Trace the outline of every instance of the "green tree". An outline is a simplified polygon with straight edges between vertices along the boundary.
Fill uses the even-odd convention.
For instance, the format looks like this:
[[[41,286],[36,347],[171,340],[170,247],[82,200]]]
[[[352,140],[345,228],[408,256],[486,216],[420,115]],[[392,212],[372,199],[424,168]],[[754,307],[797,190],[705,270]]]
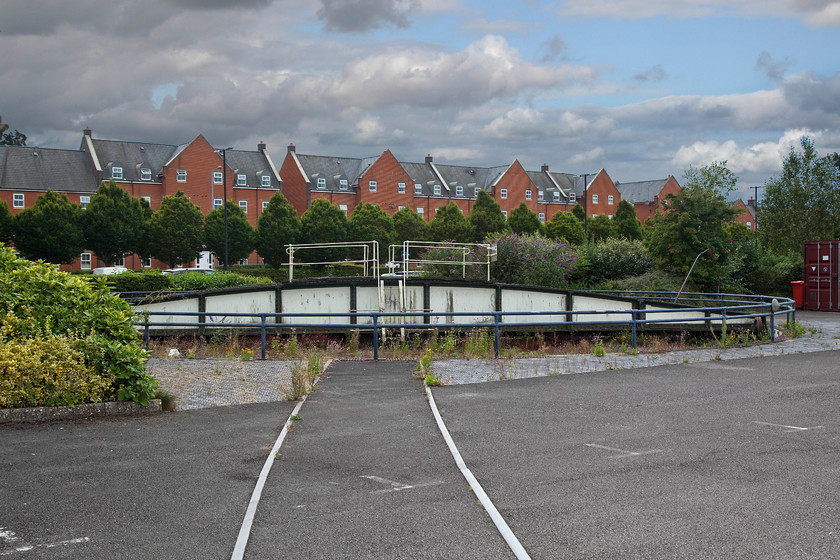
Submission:
[[[357,206],[350,215],[348,221],[348,239],[352,241],[375,241],[379,242],[380,260],[387,260],[389,246],[396,241],[396,236],[393,219],[379,206],[371,203],[364,203]],[[356,257],[361,258],[361,253]]]
[[[615,237],[617,237],[617,228],[615,222],[606,215],[600,214],[590,219],[589,218],[587,227],[589,240],[594,241],[599,241]]]
[[[343,210],[324,199],[316,199],[303,214],[301,218],[302,242],[307,243],[332,243],[343,242],[347,240],[347,219]],[[300,253],[301,257],[312,260],[324,261],[328,260],[335,261],[345,258],[347,251],[343,248],[334,248],[315,251],[310,250]]]
[[[25,258],[32,260],[42,259],[55,264],[70,264],[78,258],[84,247],[84,236],[79,223],[79,206],[69,202],[65,195],[49,190],[36,200],[33,206],[22,211],[13,217],[12,227],[15,247]]]
[[[272,267],[278,268],[283,264],[288,262],[288,255],[286,251],[286,246],[298,242],[301,235],[301,225],[296,211],[281,193],[276,193],[271,199],[259,219],[256,231],[256,248],[259,255]]]
[[[633,240],[637,240],[642,238],[642,226],[636,215],[634,206],[629,202],[622,199],[619,203],[615,212],[614,221],[617,231],[617,235],[626,239]]]
[[[819,157],[812,141],[804,136],[801,140],[802,152],[797,152],[792,148],[784,162],[782,175],[766,182],[764,196],[758,209],[759,233],[762,245],[781,254],[790,251],[802,255],[805,240],[832,239],[840,238],[840,172],[834,155]]]
[[[716,162],[701,168],[690,167],[685,174],[685,181],[681,190],[677,195],[670,194],[662,203],[662,210],[652,218],[649,233],[645,241],[651,255],[660,267],[685,276],[700,252],[707,251],[697,262],[692,278],[702,289],[715,289],[721,278],[729,254],[733,249],[733,243],[727,231],[727,225],[735,219],[737,212],[733,204],[727,201],[728,194],[735,188],[737,178],[727,167],[725,162]]]
[[[85,238],[85,247],[89,249],[107,266],[111,266],[119,256],[131,253],[139,253],[142,249],[142,242],[145,236],[144,230],[146,226],[143,209],[139,199],[131,197],[111,179],[108,184],[101,185],[87,207],[80,214],[80,222]]]
[[[255,231],[249,222],[244,210],[233,201],[229,200],[227,204],[227,251],[229,263],[234,263],[249,256],[255,247]],[[204,232],[205,247],[217,256],[224,258],[225,252],[225,210],[224,205],[208,213],[205,219]]]
[[[571,211],[574,216],[583,224],[585,217],[585,211],[582,205],[579,203],[573,207]]]
[[[0,116],[0,146],[4,145],[15,146],[25,146],[26,142],[27,136],[17,130],[13,132],[7,132],[9,126],[2,123],[2,119]]]
[[[583,242],[584,234],[582,222],[573,213],[559,211],[554,214],[545,227],[547,236],[552,239],[557,240],[563,240],[572,245],[578,245]]]
[[[470,213],[468,219],[473,231],[473,241],[480,243],[484,241],[489,235],[503,233],[506,228],[506,221],[499,204],[484,190],[480,190]]]
[[[5,244],[10,244],[12,240],[12,217],[9,211],[8,206],[4,201],[0,201],[0,243]]]
[[[424,241],[429,240],[429,235],[428,226],[423,217],[410,208],[406,207],[399,210],[392,216],[396,237],[396,242],[401,243],[408,240],[413,241]]]
[[[512,211],[508,219],[508,226],[513,233],[520,234],[531,234],[542,233],[543,229],[543,225],[539,220],[537,214],[528,208],[523,201],[517,208]]]
[[[160,209],[153,214],[151,221],[154,243],[152,250],[152,256],[167,264],[172,268],[194,260],[202,249],[204,244],[203,217],[199,208],[189,200],[183,192],[179,190],[175,194],[163,198]]]
[[[433,241],[452,241],[462,243],[467,243],[472,241],[473,237],[472,228],[470,223],[464,216],[462,211],[453,201],[447,205],[438,209],[434,218],[429,224],[429,232]]]

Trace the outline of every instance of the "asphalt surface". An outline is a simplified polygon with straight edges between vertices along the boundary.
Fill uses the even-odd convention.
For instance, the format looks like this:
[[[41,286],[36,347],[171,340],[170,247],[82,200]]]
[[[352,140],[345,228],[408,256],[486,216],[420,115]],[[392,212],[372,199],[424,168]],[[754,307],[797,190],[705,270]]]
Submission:
[[[840,352],[828,351],[470,384],[433,388],[434,398],[466,463],[532,558],[840,558],[840,409]],[[151,417],[0,426],[0,558],[230,558],[256,478],[294,403],[277,402],[190,410]],[[303,407],[267,479],[244,558],[510,558],[510,552],[459,472],[436,427],[420,381],[412,377],[413,362],[335,362]]]

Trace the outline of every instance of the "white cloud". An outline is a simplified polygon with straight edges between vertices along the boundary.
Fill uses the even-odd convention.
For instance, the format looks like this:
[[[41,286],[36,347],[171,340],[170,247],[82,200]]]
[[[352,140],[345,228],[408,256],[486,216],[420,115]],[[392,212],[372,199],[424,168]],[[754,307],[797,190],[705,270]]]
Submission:
[[[569,163],[575,165],[589,164],[593,163],[597,164],[604,158],[605,150],[601,147],[597,147],[590,150],[573,155],[569,160]]]

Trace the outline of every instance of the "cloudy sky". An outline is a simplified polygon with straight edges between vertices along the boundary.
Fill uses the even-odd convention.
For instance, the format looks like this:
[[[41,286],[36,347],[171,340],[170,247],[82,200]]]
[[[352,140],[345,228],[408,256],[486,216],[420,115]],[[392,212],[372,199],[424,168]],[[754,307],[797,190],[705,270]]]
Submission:
[[[507,164],[518,158],[528,170],[547,162],[553,170],[579,174],[605,168],[614,180],[626,182],[683,175],[686,168],[726,159],[745,190],[780,172],[782,158],[803,134],[812,137],[820,154],[840,150],[840,1],[834,0],[505,0],[0,0],[0,113],[4,122],[28,135],[30,146],[77,148],[86,125],[99,138],[180,144],[202,133],[213,145],[252,149],[263,140],[278,163],[292,141],[300,153],[356,157],[377,155],[389,148],[402,161],[421,161],[428,152],[439,162],[482,166]]]

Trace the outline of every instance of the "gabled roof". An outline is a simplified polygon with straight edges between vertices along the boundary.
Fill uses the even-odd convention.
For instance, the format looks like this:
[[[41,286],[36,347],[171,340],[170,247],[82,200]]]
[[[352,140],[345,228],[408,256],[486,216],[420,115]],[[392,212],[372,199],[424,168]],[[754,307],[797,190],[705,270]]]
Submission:
[[[445,195],[441,179],[435,173],[431,166],[426,163],[400,162],[400,164],[406,173],[411,179],[414,185],[420,184],[423,191],[414,194],[420,194],[426,196],[434,196],[434,185],[441,185],[441,196]]]
[[[340,180],[348,180],[348,191],[358,186],[359,177],[376,161],[377,157],[361,158],[349,158],[295,154],[305,174],[306,178],[310,183],[310,190],[340,191]],[[323,178],[325,182],[325,188],[318,189],[318,178]]]
[[[271,186],[266,188],[280,189],[280,184],[269,160],[263,152],[257,151],[231,150],[226,150],[225,160],[227,165],[236,175],[243,174],[246,176],[246,187],[262,187],[262,176],[268,176],[271,178]]]
[[[476,189],[490,191],[496,176],[490,168],[435,164],[434,165],[444,182],[442,193],[448,196],[458,197],[457,192],[457,187],[462,187],[462,191],[461,198],[475,198],[477,193]],[[445,190],[448,186],[449,191]]]
[[[617,183],[616,187],[620,194],[622,199],[632,203],[641,203],[652,204],[655,198],[662,190],[668,179],[655,180],[625,183]]]
[[[49,149],[34,147],[0,146],[0,190],[45,191],[95,193],[99,185],[99,181],[88,154],[80,150]]]
[[[142,182],[141,169],[149,169],[151,173],[151,182],[159,182],[159,175],[163,172],[163,168],[176,154],[179,147],[172,145],[108,140],[92,139],[92,143],[98,160],[102,168],[103,179],[112,178],[112,170],[114,166],[123,168],[123,181]]]

